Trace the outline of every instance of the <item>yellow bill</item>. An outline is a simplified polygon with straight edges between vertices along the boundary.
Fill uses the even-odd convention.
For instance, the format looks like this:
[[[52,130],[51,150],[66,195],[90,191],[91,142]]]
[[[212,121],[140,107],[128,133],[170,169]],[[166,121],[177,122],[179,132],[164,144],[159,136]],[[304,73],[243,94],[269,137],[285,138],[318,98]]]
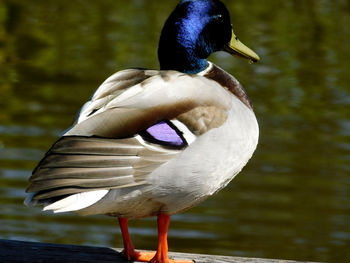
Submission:
[[[226,51],[231,54],[235,55],[248,59],[253,62],[258,62],[260,59],[260,57],[252,50],[246,46],[241,42],[240,42],[232,30],[232,37],[229,44],[226,45],[225,50]]]

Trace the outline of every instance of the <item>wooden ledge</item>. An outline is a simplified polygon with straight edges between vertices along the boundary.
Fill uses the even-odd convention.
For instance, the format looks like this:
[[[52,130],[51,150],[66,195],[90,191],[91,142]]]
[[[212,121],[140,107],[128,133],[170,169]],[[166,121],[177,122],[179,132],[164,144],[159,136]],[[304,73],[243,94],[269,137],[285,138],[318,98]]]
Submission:
[[[129,263],[120,255],[120,249],[109,248],[105,247],[81,246],[72,245],[52,244],[33,242],[6,240],[0,239],[0,262],[14,263],[23,262],[27,263],[42,262],[59,263],[57,262],[86,263],[105,263],[109,262],[118,263]],[[222,256],[218,256],[198,254],[176,253],[170,251],[169,256],[175,259],[190,259],[195,260],[196,263],[269,263],[296,263],[296,261],[249,258]]]

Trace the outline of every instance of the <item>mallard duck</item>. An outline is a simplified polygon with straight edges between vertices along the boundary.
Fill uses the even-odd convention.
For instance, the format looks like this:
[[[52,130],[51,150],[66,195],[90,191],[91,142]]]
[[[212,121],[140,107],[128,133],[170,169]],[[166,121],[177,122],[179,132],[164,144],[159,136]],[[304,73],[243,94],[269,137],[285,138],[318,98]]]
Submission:
[[[118,217],[124,244],[123,254],[129,260],[163,263],[172,261],[168,257],[167,233],[171,215],[187,210],[225,187],[241,170],[251,157],[258,143],[258,124],[250,100],[239,82],[231,75],[206,59],[214,52],[224,51],[255,62],[259,60],[258,55],[241,43],[232,31],[229,12],[220,0],[183,0],[176,7],[167,20],[161,33],[158,51],[160,70],[128,69],[117,72],[106,80],[80,110],[74,123],[46,154],[33,172],[27,192],[26,205],[42,204],[45,210],[51,210],[56,213],[74,211],[82,215],[104,214]],[[158,247],[156,252],[136,252],[128,232],[128,219],[150,217],[158,216]]]

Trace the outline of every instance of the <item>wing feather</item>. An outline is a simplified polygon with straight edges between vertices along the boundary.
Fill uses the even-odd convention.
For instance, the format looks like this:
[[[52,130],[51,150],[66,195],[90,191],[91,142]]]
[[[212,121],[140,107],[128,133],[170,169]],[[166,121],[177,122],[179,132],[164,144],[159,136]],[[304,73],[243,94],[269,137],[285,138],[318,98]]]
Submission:
[[[57,179],[70,179],[89,178],[93,179],[115,177],[116,175],[121,176],[129,175],[134,174],[134,170],[131,166],[129,167],[111,167],[107,168],[103,167],[97,168],[65,168],[67,167],[61,168],[44,168],[42,167],[36,171],[29,181],[34,182],[42,180]]]
[[[58,188],[52,189],[45,191],[39,191],[34,194],[32,198],[32,200],[37,201],[39,201],[39,203],[46,203],[47,201],[52,202],[52,200],[47,200],[54,197],[54,201],[56,201],[69,195],[71,195],[79,193],[95,191],[100,190],[106,190],[106,188],[99,188],[95,187],[93,188],[71,187],[65,187],[61,188]],[[111,187],[107,190],[121,188],[133,187],[144,184],[144,182],[141,182],[137,183],[128,184],[118,187]]]
[[[208,106],[214,106],[219,109],[226,110],[230,108],[231,102],[229,92],[221,87],[218,83],[205,77],[201,76],[184,74],[176,71],[159,71],[158,74],[146,74],[147,71],[139,71],[143,73],[142,81],[125,89],[119,89],[120,81],[117,77],[100,86],[100,87],[92,98],[89,105],[84,107],[84,110],[80,114],[78,121],[65,135],[97,136],[115,138],[130,137],[147,128],[159,121],[166,119],[170,120],[197,107]],[[111,86],[114,82],[117,87],[118,93],[114,95]]]
[[[81,192],[128,187],[145,184],[146,176],[161,165],[169,160],[179,153],[177,149],[172,149],[150,144],[144,141],[139,137],[121,139],[69,136],[65,136],[56,142],[34,171],[30,179],[31,185],[27,188],[27,192],[36,192],[32,200],[38,200],[75,194]],[[95,151],[90,151],[92,144]],[[124,155],[126,151],[129,155]]]
[[[122,186],[134,183],[133,175],[129,175],[119,176],[120,175],[110,178],[103,178],[93,179],[89,178],[79,179],[67,179],[69,178],[61,179],[53,179],[37,181],[28,188],[28,191],[32,192],[41,191],[63,187],[76,186],[80,188],[118,188],[118,186]]]
[[[137,156],[110,156],[104,155],[106,156],[96,155],[77,155],[67,154],[69,155],[62,154],[58,155],[54,154],[51,154],[45,158],[41,164],[41,167],[46,168],[85,168],[89,167],[92,168],[115,167],[123,167],[132,165],[138,161],[139,157]]]

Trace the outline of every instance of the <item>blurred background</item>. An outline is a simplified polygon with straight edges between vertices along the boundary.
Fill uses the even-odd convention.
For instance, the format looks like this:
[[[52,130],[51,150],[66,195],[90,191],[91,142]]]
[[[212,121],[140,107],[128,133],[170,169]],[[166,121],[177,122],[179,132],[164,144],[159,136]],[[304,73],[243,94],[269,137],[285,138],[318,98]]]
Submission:
[[[213,197],[185,213],[173,216],[169,236],[170,250],[175,251],[256,257],[337,262],[350,262],[350,46],[350,0],[241,0],[227,1],[235,31],[241,40],[261,56],[261,62],[253,65],[223,53],[216,53],[209,59],[241,80],[254,105],[261,131],[259,146],[251,161],[229,186]],[[70,125],[77,111],[103,80],[116,71],[130,67],[158,68],[157,45],[161,27],[178,1],[138,0],[123,1],[119,0],[88,1],[84,0],[30,0],[2,0],[0,7],[0,238],[46,242],[122,247],[122,241],[116,218],[103,216],[81,217],[72,213],[56,215],[24,206],[25,190],[31,171],[49,148]],[[130,229],[136,248],[156,249],[156,223],[154,218],[131,221]]]

